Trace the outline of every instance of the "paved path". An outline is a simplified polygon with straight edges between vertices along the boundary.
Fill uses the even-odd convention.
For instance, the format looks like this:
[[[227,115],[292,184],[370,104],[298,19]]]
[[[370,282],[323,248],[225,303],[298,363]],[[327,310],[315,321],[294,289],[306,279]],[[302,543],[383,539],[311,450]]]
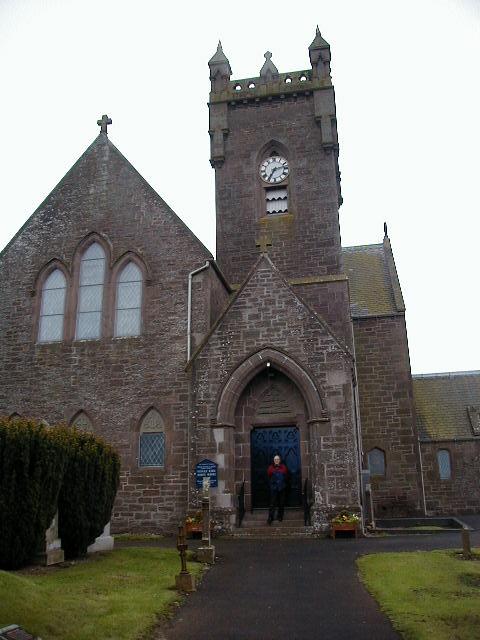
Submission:
[[[189,597],[169,626],[159,631],[156,640],[397,640],[399,636],[357,578],[355,560],[359,555],[380,551],[421,550],[460,547],[460,535],[450,534],[404,536],[379,539],[329,539],[216,540],[218,562],[205,576],[197,592]],[[472,544],[480,547],[480,530],[472,533]]]

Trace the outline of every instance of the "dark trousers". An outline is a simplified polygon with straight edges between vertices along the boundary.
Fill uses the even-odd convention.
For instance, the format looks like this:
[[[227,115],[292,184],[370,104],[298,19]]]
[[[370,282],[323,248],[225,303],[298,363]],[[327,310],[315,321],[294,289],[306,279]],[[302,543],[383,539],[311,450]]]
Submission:
[[[278,509],[278,519],[283,519],[285,502],[285,489],[278,491],[270,491],[269,520],[273,520],[275,516],[275,509]]]

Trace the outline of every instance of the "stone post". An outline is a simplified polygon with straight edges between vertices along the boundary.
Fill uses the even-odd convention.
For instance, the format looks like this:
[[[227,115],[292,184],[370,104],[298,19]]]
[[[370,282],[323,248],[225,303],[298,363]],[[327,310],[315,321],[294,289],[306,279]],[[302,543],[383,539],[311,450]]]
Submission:
[[[467,528],[463,528],[462,531],[462,539],[463,553],[463,557],[466,559],[471,559],[472,555],[471,549],[470,532]]]
[[[186,535],[185,526],[183,523],[178,526],[177,548],[179,552],[181,564],[181,571],[176,577],[176,588],[181,591],[188,593],[195,591],[195,577],[191,575],[187,568],[186,557],[186,552],[188,548],[188,545],[186,541]]]
[[[214,564],[215,560],[215,547],[211,543],[211,535],[210,528],[211,524],[210,515],[210,494],[209,496],[210,483],[208,478],[203,478],[202,511],[202,546],[199,547],[197,553],[197,559],[201,562],[209,564]]]
[[[64,561],[64,552],[61,547],[61,541],[58,535],[58,510],[45,534],[45,547],[38,552],[36,556],[36,563],[48,566],[51,565],[60,563]]]

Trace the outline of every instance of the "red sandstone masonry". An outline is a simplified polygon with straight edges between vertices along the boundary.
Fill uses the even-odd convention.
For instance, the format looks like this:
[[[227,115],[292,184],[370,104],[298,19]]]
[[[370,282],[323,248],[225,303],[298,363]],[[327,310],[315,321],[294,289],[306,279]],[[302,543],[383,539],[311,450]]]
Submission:
[[[377,517],[389,515],[404,515],[422,512],[423,508],[420,485],[420,474],[411,377],[404,315],[393,316],[359,319],[354,320],[354,330],[364,458],[367,467],[366,455],[371,449],[377,447],[383,450],[386,456],[386,477],[371,479]]]
[[[421,448],[427,510],[430,515],[474,514],[480,512],[480,481],[479,477],[480,461],[480,441],[475,439],[470,441],[457,441],[421,442]],[[440,480],[437,458],[438,449],[446,449],[450,452],[451,460],[451,478],[447,480]]]
[[[225,163],[216,169],[217,235],[217,261],[231,284],[241,284],[258,256],[257,240],[263,232],[272,239],[272,246],[268,248],[269,255],[284,277],[290,278],[341,273],[340,238],[338,216],[338,195],[336,183],[336,162],[334,154],[322,150],[321,130],[315,120],[313,97],[306,95],[244,105],[240,103],[228,106],[228,135],[225,139]],[[263,213],[265,208],[263,185],[258,173],[259,166],[264,157],[262,153],[270,141],[281,141],[275,150],[286,155],[290,165],[289,188],[289,215],[267,216]]]
[[[96,431],[114,445],[122,456],[122,483],[114,509],[113,530],[142,529],[152,531],[173,530],[186,506],[187,456],[186,442],[188,378],[184,370],[186,358],[187,288],[188,272],[202,265],[210,254],[107,140],[105,136],[100,136],[0,256],[2,291],[0,303],[0,412],[9,414],[13,412],[44,418],[51,423],[68,422],[79,409],[87,410]],[[144,329],[140,337],[116,339],[107,334],[99,340],[37,344],[33,313],[40,296],[36,283],[43,268],[54,258],[61,260],[70,274],[75,259],[77,246],[92,230],[99,234],[109,252],[108,265],[113,265],[127,250],[135,253],[146,267],[148,278],[144,291]],[[166,427],[167,456],[165,469],[138,469],[138,431],[141,416],[152,404],[162,413]],[[196,309],[197,317],[207,313],[203,331],[209,326],[211,312],[206,300],[206,307]],[[106,299],[114,286],[111,281],[107,284]],[[150,495],[153,503],[141,503],[142,498]],[[76,273],[71,273],[71,281],[75,282]]]

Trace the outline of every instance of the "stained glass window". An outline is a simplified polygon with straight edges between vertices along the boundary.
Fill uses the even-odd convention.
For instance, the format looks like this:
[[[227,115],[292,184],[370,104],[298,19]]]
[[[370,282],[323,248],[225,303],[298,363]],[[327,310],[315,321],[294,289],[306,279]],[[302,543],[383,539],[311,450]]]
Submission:
[[[437,459],[439,470],[440,479],[446,480],[451,478],[451,462],[450,453],[447,449],[442,449],[437,452]]]
[[[134,262],[128,262],[119,275],[117,284],[115,326],[115,336],[119,337],[124,336],[133,336],[140,335],[141,331],[141,311],[143,279],[141,270]]]
[[[66,280],[63,273],[60,269],[56,269],[50,273],[44,284],[42,290],[42,295],[40,313],[39,331],[38,338],[39,342],[48,342],[61,341],[63,337],[64,314],[66,293]]]
[[[77,339],[95,339],[101,337],[101,327],[103,296],[104,279],[105,273],[105,254],[103,248],[97,243],[93,243],[83,255],[80,265],[80,271],[76,335]]]
[[[379,448],[375,448],[368,452],[368,465],[370,472],[371,476],[385,476],[385,455],[383,451]]]
[[[165,443],[164,422],[159,412],[154,409],[150,409],[142,421],[140,432],[139,455],[139,466],[144,467],[164,467],[165,463]]]

